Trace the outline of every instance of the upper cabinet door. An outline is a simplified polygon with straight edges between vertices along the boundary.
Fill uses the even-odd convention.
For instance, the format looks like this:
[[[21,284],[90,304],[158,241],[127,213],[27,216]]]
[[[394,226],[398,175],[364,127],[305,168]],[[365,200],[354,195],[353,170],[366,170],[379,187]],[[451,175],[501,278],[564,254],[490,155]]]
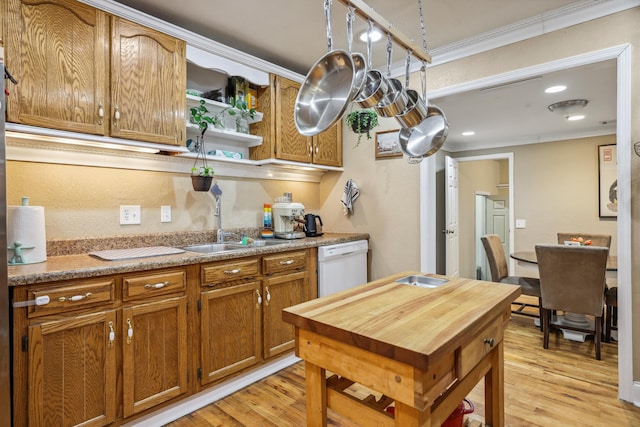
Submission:
[[[311,163],[312,138],[300,134],[295,126],[294,115],[296,99],[300,88],[300,84],[282,77],[275,78],[276,92],[275,104],[276,112],[275,116],[276,130],[276,135],[278,139],[276,146],[276,158],[286,160]]]
[[[114,16],[112,20],[111,103],[111,135],[116,137],[175,145],[180,145],[185,141],[186,81],[186,42]]]
[[[31,125],[92,134],[104,134],[107,128],[106,121],[102,116],[107,110],[108,21],[106,13],[73,0],[8,0],[7,35],[5,56],[7,67],[18,81],[18,85],[10,85],[11,95],[7,97],[8,105],[8,121]]]
[[[325,165],[329,166],[342,167],[342,120],[339,120],[337,123],[325,131],[313,137],[314,138],[313,151],[313,163]]]

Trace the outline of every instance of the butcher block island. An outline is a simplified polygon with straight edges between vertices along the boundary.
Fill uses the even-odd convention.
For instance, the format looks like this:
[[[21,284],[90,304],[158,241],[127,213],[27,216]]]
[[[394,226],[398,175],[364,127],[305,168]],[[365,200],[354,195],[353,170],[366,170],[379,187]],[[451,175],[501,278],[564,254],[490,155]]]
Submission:
[[[485,377],[485,423],[495,427],[504,425],[503,364],[503,331],[510,319],[510,305],[521,293],[518,286],[413,272],[404,272],[321,298],[309,301],[283,310],[283,319],[296,327],[296,354],[305,361],[307,418],[307,426],[327,426],[327,407],[365,426],[439,426],[481,379]],[[382,394],[378,399],[359,399],[345,391],[354,382]],[[412,275],[411,280],[397,281]],[[384,410],[393,405],[394,410]]]

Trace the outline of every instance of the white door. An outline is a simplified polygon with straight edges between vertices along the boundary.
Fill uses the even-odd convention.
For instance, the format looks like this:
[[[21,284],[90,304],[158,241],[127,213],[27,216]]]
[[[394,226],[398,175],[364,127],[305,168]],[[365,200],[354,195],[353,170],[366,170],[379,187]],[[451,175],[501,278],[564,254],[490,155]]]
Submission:
[[[507,198],[502,196],[489,196],[487,203],[487,228],[486,226],[487,233],[496,234],[500,236],[503,248],[505,253],[508,257],[510,253],[509,242],[509,226],[508,203]]]
[[[459,216],[458,209],[458,161],[452,157],[446,156],[446,172],[445,183],[446,187],[445,202],[446,205],[445,214],[446,229],[442,231],[446,234],[446,275],[457,277],[459,276],[459,245],[458,220]]]

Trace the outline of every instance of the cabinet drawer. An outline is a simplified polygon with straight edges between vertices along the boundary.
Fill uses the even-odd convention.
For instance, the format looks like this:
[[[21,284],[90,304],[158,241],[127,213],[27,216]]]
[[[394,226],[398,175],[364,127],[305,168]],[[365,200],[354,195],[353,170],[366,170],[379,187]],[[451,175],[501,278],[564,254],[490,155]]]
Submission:
[[[115,278],[105,278],[98,280],[88,281],[68,282],[59,286],[47,288],[28,288],[29,308],[29,317],[68,311],[103,304],[112,303],[115,298],[114,294],[115,290]]]
[[[123,280],[123,299],[128,300],[134,298],[144,296],[161,295],[186,290],[186,273],[182,270],[170,271],[158,272],[151,274],[148,273],[140,276],[126,276]]]
[[[459,378],[466,376],[480,361],[480,360],[501,342],[503,338],[503,331],[511,313],[507,312],[499,316],[471,339],[468,344],[462,347],[460,354],[460,367]]]
[[[263,273],[266,275],[270,275],[283,272],[298,271],[302,271],[306,269],[306,253],[305,249],[300,251],[295,251],[263,257]]]
[[[252,259],[242,260],[237,260],[204,266],[202,270],[202,284],[205,286],[230,281],[255,277],[259,275],[259,265],[257,257]]]

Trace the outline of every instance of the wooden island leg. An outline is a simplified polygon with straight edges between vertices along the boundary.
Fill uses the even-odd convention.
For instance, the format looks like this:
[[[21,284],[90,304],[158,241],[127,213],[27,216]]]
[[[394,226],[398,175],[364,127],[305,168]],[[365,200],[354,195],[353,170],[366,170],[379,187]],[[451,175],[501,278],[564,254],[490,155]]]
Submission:
[[[306,403],[307,427],[327,427],[327,392],[326,385],[325,370],[319,366],[305,360],[306,394]]]
[[[394,415],[395,419],[395,426],[400,427],[431,427],[431,412],[429,407],[426,411],[420,411],[408,405],[406,405],[401,402],[395,402],[395,411]]]
[[[491,352],[491,370],[485,375],[485,425],[493,427],[504,427],[504,367],[503,344],[501,340]]]

